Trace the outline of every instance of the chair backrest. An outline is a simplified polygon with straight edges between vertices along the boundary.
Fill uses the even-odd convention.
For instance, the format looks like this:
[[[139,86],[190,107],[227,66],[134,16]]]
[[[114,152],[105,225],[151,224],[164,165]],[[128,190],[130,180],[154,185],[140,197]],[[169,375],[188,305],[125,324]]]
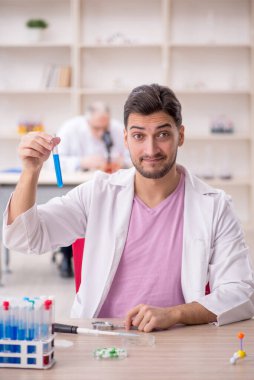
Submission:
[[[75,280],[76,292],[78,292],[81,280],[81,272],[83,256],[85,240],[84,238],[80,238],[82,239],[78,239],[72,244],[73,258],[74,270]]]

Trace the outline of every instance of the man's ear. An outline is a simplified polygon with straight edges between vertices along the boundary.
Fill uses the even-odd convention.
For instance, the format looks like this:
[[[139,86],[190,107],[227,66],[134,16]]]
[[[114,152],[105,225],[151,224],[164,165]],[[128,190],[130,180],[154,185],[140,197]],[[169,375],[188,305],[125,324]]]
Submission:
[[[124,128],[124,144],[126,148],[128,148],[127,137],[127,130],[128,129]]]
[[[179,141],[178,146],[182,146],[184,142],[185,134],[184,136],[185,130],[185,128],[182,124],[179,128]]]

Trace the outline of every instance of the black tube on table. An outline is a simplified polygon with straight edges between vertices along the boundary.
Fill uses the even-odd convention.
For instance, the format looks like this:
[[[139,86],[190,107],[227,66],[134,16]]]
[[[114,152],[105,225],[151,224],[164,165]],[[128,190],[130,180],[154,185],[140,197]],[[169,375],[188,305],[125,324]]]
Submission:
[[[58,332],[61,333],[66,333],[77,334],[77,332],[78,326],[66,325],[67,324],[54,323],[52,326],[52,333]]]

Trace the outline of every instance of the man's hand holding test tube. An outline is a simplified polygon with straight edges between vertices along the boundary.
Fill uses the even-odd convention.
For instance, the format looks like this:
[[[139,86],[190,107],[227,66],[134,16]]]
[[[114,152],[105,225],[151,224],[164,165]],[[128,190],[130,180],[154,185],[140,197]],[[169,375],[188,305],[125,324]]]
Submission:
[[[36,196],[36,192],[39,175],[44,162],[48,159],[53,150],[60,142],[60,138],[43,132],[30,132],[21,139],[19,146],[18,151],[22,164],[22,172],[18,183],[12,197],[9,207],[8,224],[11,224],[17,217],[31,208],[35,204]],[[60,180],[58,184],[62,184]]]
[[[29,169],[35,171],[41,169],[43,164],[49,157],[51,153],[55,149],[57,154],[56,146],[60,143],[60,138],[53,135],[54,136],[41,132],[42,133],[34,132],[30,132],[22,138],[18,149],[19,155],[22,161],[22,166],[23,170]]]

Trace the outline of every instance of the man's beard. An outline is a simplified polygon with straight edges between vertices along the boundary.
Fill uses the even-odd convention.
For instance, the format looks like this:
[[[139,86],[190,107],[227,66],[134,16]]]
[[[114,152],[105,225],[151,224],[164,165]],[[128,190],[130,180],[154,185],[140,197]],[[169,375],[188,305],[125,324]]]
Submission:
[[[174,157],[172,160],[165,163],[162,168],[155,171],[150,171],[146,170],[142,167],[140,163],[135,162],[131,157],[132,162],[137,171],[144,177],[150,179],[158,179],[162,178],[167,174],[168,174],[174,165],[176,161],[177,155],[177,150]],[[165,156],[161,155],[162,154],[158,154],[152,157],[146,156],[141,157],[138,161],[142,163],[143,158],[165,159]]]

